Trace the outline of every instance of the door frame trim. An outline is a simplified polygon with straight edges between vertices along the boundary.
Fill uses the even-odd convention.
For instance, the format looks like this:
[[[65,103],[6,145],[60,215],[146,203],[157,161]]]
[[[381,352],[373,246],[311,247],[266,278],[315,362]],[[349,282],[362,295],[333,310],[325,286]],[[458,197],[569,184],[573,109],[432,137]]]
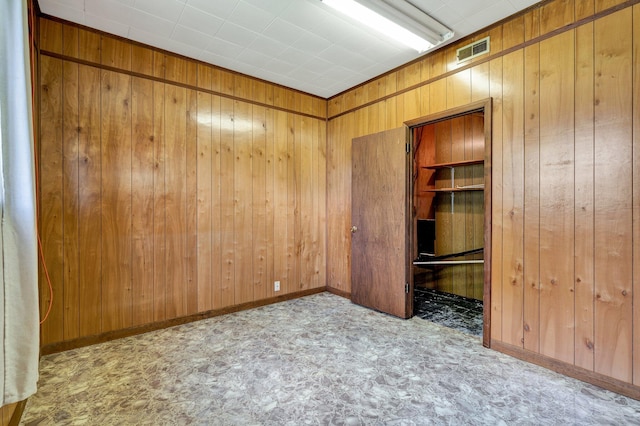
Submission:
[[[484,275],[483,296],[483,332],[482,345],[489,348],[491,344],[491,263],[492,199],[491,195],[492,157],[492,98],[485,99],[404,122],[407,129],[407,141],[410,142],[412,158],[414,154],[413,129],[419,127],[477,112],[483,112],[484,120],[484,249],[484,262],[483,271]],[[412,212],[414,207],[414,197],[409,196],[409,211]],[[412,261],[411,256],[407,256],[408,268],[412,268]],[[410,175],[414,175],[412,160],[409,166]],[[413,194],[413,180],[410,179],[410,193]],[[413,277],[411,277],[411,287],[413,290]],[[414,239],[412,231],[410,240]]]

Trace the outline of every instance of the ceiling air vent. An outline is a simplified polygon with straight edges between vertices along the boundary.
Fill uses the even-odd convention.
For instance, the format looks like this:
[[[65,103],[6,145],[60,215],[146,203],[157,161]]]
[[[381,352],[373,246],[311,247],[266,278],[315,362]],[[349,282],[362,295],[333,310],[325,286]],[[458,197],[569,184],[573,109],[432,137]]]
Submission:
[[[490,36],[482,39],[461,48],[457,49],[457,62],[459,63],[476,57],[485,53],[489,52],[490,48]]]

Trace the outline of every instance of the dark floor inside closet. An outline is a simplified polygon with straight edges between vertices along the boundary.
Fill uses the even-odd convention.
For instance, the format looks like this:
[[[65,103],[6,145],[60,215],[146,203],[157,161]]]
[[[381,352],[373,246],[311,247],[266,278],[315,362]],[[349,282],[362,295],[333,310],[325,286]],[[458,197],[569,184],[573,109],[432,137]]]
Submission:
[[[414,315],[443,326],[458,330],[466,334],[477,336],[482,336],[483,326],[483,301],[464,297],[431,289],[416,286],[414,290]]]

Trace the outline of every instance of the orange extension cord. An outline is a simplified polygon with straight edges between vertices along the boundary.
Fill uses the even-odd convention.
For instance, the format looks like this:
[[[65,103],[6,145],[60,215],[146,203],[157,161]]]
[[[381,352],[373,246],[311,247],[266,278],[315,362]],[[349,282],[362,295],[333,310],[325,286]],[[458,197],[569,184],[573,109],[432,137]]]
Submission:
[[[50,297],[49,304],[44,318],[40,322],[41,326],[48,318],[52,308],[54,295],[51,280],[45,260],[39,230],[37,225],[39,217],[39,201],[40,189],[39,184],[40,180],[38,170],[39,170],[37,142],[36,143],[36,138],[34,135],[34,154],[35,176],[36,217],[36,230],[38,246],[39,257],[47,280]]]

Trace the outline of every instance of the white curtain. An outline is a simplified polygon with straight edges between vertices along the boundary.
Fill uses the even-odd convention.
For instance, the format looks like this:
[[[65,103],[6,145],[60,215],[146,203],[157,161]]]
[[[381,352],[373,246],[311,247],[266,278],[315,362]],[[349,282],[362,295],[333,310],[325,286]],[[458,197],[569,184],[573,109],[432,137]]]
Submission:
[[[28,31],[26,0],[0,0],[0,149],[2,154],[0,160],[0,342],[0,406],[23,400],[35,393],[38,376],[39,337],[39,321],[37,275],[37,247],[35,205],[34,164]]]

